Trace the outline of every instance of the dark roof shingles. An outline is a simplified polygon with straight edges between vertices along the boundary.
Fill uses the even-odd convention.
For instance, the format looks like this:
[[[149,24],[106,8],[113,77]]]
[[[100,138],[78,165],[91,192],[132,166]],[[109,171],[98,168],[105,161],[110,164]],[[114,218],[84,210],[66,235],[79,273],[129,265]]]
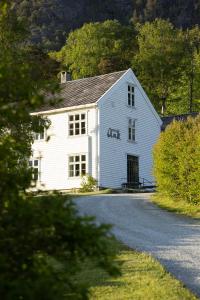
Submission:
[[[161,117],[161,118],[163,122],[161,129],[163,131],[165,130],[168,125],[174,121],[183,121],[187,120],[188,117],[195,117],[199,114],[196,112],[192,112],[194,113],[190,113],[178,115],[171,116]]]
[[[75,80],[69,81],[61,85],[61,91],[58,97],[64,100],[54,105],[46,104],[41,107],[38,111],[45,111],[62,108],[82,105],[96,103],[101,96],[127,71],[121,71],[108,74],[92,77]]]

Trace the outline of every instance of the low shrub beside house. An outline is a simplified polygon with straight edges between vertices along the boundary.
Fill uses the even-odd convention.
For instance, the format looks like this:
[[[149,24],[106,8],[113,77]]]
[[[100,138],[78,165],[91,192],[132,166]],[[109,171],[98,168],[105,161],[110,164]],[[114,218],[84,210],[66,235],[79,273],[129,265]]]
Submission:
[[[181,200],[188,204],[196,205],[200,203],[200,130],[200,115],[195,118],[188,118],[187,121],[181,122],[174,122],[166,128],[165,132],[163,132],[154,148],[154,172],[157,182],[159,195],[161,195],[173,201],[174,203]]]

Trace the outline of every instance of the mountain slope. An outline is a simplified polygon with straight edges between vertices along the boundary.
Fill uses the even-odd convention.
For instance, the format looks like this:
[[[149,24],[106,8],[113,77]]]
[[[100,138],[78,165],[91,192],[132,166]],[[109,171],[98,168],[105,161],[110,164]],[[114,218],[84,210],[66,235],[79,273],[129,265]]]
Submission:
[[[66,36],[70,31],[80,27],[87,22],[103,21],[107,19],[116,19],[124,23],[128,23],[131,18],[135,21],[145,22],[146,21],[150,21],[158,17],[169,20],[179,27],[187,28],[200,23],[200,0],[73,0],[13,0],[17,13],[20,18],[28,18],[31,28],[32,41],[37,44],[48,50],[59,50],[66,40]]]

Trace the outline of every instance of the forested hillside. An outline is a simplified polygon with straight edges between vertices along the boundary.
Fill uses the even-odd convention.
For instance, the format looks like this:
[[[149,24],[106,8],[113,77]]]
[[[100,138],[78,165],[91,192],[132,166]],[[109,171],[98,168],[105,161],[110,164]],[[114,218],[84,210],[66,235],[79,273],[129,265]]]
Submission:
[[[32,37],[32,41],[37,44],[48,50],[58,50],[64,43],[66,39],[66,36],[70,31],[80,27],[87,22],[102,21],[108,19],[117,19],[123,23],[127,23],[131,15],[132,9],[132,0],[74,0],[76,1],[68,0],[13,0],[15,7],[20,18],[27,17],[30,23]]]
[[[200,0],[132,0],[133,10],[133,20],[142,22],[155,20],[153,19],[157,18],[168,19],[176,26],[185,28],[190,27],[196,24],[200,24]]]
[[[103,21],[109,19],[117,19],[123,24],[127,24],[130,20],[144,22],[153,20],[157,17],[170,20],[175,26],[186,28],[200,23],[200,0],[74,0],[76,1],[68,0],[13,0],[19,17],[19,18],[28,17],[31,27],[32,37],[32,41],[37,44],[48,50],[58,50],[64,43],[66,39],[66,35],[72,30],[79,28],[85,23],[99,21]]]

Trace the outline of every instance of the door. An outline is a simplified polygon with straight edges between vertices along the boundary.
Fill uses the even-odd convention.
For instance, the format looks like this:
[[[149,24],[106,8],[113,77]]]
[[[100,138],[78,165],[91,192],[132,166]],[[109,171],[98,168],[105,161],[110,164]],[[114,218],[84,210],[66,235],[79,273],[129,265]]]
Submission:
[[[137,156],[127,155],[127,183],[132,187],[139,187],[139,160]]]

